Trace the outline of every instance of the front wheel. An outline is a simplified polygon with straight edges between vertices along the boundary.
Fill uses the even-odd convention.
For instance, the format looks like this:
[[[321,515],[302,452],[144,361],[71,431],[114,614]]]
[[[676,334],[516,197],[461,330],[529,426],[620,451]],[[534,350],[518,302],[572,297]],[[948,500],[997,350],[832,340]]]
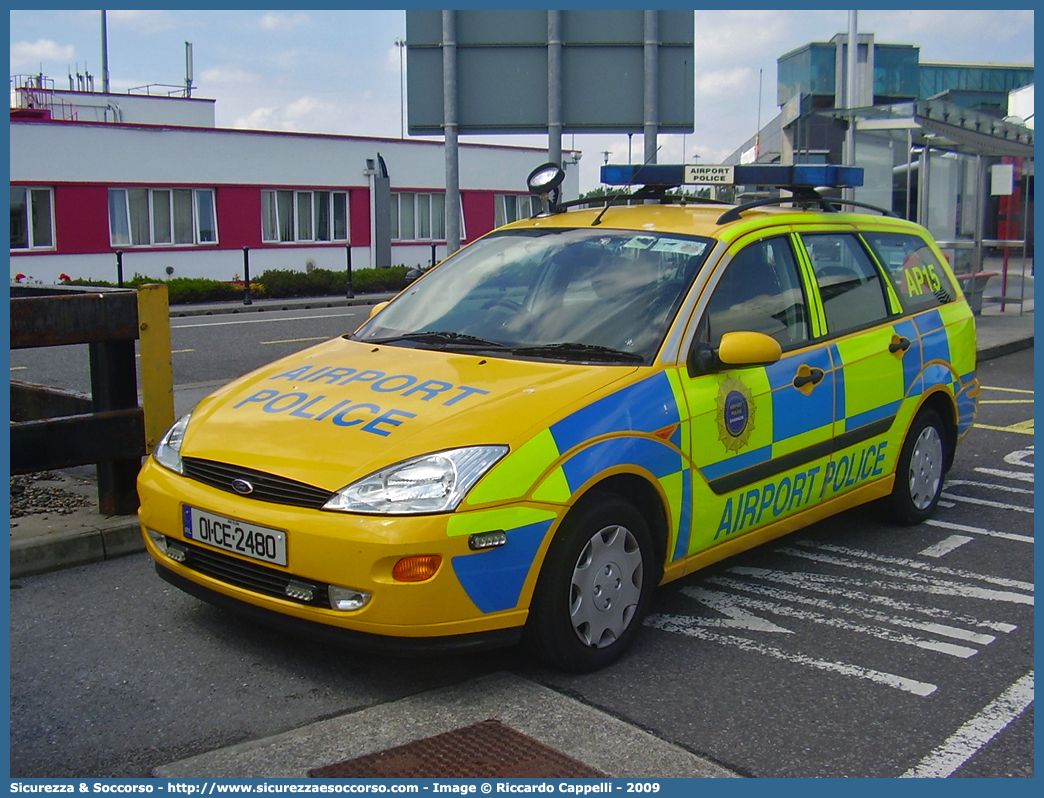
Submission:
[[[933,514],[942,491],[943,478],[946,470],[948,438],[946,427],[937,411],[925,407],[915,418],[905,441],[897,464],[895,480],[892,492],[884,501],[883,508],[888,518],[896,523],[910,525],[922,522]]]
[[[630,644],[640,625],[658,578],[649,526],[631,503],[612,495],[602,494],[591,498],[573,510],[549,547],[530,610],[526,633],[527,646],[537,657],[553,667],[575,672],[588,672],[605,666],[617,659]]]

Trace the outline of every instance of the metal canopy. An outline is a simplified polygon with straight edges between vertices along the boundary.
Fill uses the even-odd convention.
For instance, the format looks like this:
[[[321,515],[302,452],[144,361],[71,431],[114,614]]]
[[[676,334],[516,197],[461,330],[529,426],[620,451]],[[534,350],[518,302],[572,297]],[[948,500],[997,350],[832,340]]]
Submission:
[[[1034,130],[940,100],[931,100],[914,103],[906,103],[885,107],[854,109],[857,129],[866,132],[902,133],[904,139],[907,130],[911,132],[913,144],[971,155],[994,156],[1034,157]],[[848,111],[834,111],[827,115],[847,119]]]

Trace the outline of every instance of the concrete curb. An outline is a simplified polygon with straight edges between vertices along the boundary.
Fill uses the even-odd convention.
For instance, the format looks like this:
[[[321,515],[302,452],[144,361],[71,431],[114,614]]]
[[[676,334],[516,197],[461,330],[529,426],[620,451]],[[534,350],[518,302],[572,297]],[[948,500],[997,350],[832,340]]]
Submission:
[[[317,722],[268,738],[249,741],[154,768],[151,775],[162,778],[306,778],[309,769],[367,755],[492,718],[614,778],[706,778],[739,777],[734,772],[631,725],[611,715],[537,683],[506,673],[496,673],[454,686],[437,689]]]
[[[1017,339],[982,348],[977,351],[977,361],[981,362],[1017,352],[1034,346],[1034,338],[1032,334],[1029,337]]]
[[[50,531],[42,536],[12,539],[10,556],[11,578],[19,578],[101,561],[144,551],[144,545],[137,516],[120,516],[92,527]]]
[[[171,305],[169,312],[171,318],[189,317],[194,316],[283,311],[358,306],[370,306],[391,299],[395,294],[388,293],[384,294],[370,294],[352,298],[315,297],[281,300],[259,300],[249,306],[238,303],[225,303],[209,305]]]

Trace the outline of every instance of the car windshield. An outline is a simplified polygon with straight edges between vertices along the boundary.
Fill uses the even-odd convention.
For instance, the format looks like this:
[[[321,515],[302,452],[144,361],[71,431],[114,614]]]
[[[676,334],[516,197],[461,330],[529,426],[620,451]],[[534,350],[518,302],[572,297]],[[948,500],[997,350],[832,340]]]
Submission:
[[[711,248],[711,239],[630,231],[578,229],[500,231],[468,246],[408,289],[351,337],[355,340],[404,346],[479,352],[498,356],[618,364],[651,364],[682,301]]]

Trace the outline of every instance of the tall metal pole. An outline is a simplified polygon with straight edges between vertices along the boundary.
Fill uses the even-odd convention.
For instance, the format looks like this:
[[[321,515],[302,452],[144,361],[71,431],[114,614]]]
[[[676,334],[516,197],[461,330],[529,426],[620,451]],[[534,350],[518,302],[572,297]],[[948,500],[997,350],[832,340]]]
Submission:
[[[457,95],[455,11],[450,10],[442,10],[444,97],[444,121],[446,188],[446,222],[447,256],[460,249],[460,206]]]
[[[107,11],[101,10],[101,45],[102,67],[102,91],[108,94],[110,90],[109,83],[109,74],[107,46]]]
[[[658,67],[658,48],[659,44],[658,25],[658,10],[644,10],[644,126],[643,131],[645,164],[656,164],[658,125],[658,88],[659,84]]]
[[[845,98],[845,109],[853,109],[857,107],[856,96],[856,81],[858,37],[857,11],[850,9],[849,14]],[[849,110],[848,117],[848,128],[845,145],[844,164],[851,166],[855,166],[855,113]],[[843,196],[848,199],[854,199],[855,192],[853,188],[843,189]]]
[[[404,139],[405,125],[405,94],[404,71],[404,56],[406,41],[402,39],[396,39],[395,44],[399,49],[400,59],[400,138]]]
[[[562,45],[560,28],[561,20],[561,12],[556,10],[547,10],[548,48],[548,161],[562,165],[562,137],[563,129],[561,111],[561,61]]]

